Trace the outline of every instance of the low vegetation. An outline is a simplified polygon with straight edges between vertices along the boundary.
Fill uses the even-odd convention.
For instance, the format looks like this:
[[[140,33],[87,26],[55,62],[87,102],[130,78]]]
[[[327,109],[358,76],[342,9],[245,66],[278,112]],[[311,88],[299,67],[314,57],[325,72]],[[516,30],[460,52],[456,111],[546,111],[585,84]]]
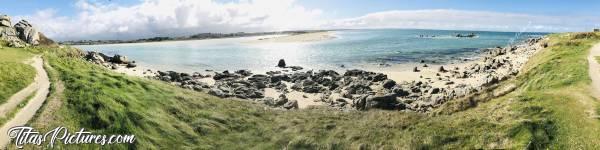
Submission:
[[[110,148],[133,149],[293,149],[356,149],[360,148],[377,149],[468,149],[491,148],[520,149],[600,149],[600,121],[589,114],[599,110],[597,101],[590,96],[590,79],[587,73],[587,53],[591,45],[600,41],[597,35],[555,34],[550,36],[549,47],[534,56],[517,78],[504,82],[499,86],[518,85],[517,89],[503,96],[490,99],[465,98],[443,105],[438,113],[426,114],[376,110],[344,112],[322,108],[288,111],[274,110],[251,102],[236,100],[224,100],[202,93],[181,89],[162,82],[117,74],[79,59],[75,50],[63,49],[45,49],[45,58],[52,67],[51,77],[62,82],[65,90],[60,93],[53,93],[63,105],[57,106],[45,104],[42,112],[50,110],[55,111],[53,119],[37,118],[32,124],[43,132],[61,125],[73,130],[85,128],[99,134],[135,134],[137,139],[134,145],[109,145]],[[63,148],[75,146],[81,149],[97,149],[96,145],[59,145]]]
[[[32,57],[33,55],[21,49],[18,49],[6,47],[6,43],[0,41],[0,104],[5,103],[11,96],[27,86],[32,83],[35,76],[35,69],[31,66],[22,62]]]

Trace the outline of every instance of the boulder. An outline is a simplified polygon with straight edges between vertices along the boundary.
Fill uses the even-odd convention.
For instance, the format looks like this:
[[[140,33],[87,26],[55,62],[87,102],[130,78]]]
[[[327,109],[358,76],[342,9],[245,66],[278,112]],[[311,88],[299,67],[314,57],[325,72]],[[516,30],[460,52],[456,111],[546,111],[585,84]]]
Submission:
[[[396,85],[396,82],[393,80],[388,79],[384,81],[382,86],[387,89],[390,89]]]
[[[36,29],[32,27],[32,25],[25,20],[21,20],[21,21],[14,25],[14,27],[17,32],[18,37],[22,40],[29,44],[36,45],[38,45],[40,40],[40,37],[37,30]]]
[[[277,65],[277,67],[284,68],[286,67],[286,64],[284,59],[280,59]]]
[[[222,90],[215,88],[213,88],[209,90],[208,94],[222,98],[228,97],[228,94],[224,93]]]
[[[397,104],[400,103],[396,100],[396,96],[393,94],[388,94],[384,95],[371,95],[366,98],[366,103],[365,107],[368,109],[371,108],[390,109],[395,109]]]
[[[283,105],[283,108],[288,109],[297,109],[298,107],[298,102],[296,100],[292,100],[287,102]]]
[[[387,79],[387,75],[380,73],[376,74],[374,77],[373,75],[372,81],[375,82],[383,81]]]
[[[304,69],[302,68],[304,67],[296,66],[290,66],[286,68],[290,68],[293,70],[291,71],[296,71]]]
[[[419,72],[421,71],[417,68],[419,67],[414,67],[413,72]]]
[[[10,17],[6,15],[0,15],[0,26],[5,27],[11,27],[12,24],[11,21]]]
[[[126,67],[129,68],[134,68],[138,66],[134,63],[132,62],[131,62],[129,63],[128,63]]]
[[[406,90],[400,87],[394,87],[392,90],[393,93],[400,97],[408,96],[410,94],[409,91],[411,90]]]
[[[234,71],[236,72],[234,73],[239,74],[243,76],[248,76],[252,75],[251,71],[243,69],[243,70]]]
[[[105,63],[105,59],[97,52],[96,52],[91,51],[86,54],[85,59],[94,63],[99,64]]]
[[[444,73],[448,71],[442,66],[441,65],[438,71]]]
[[[122,56],[117,54],[118,55],[114,55],[111,60],[112,63],[121,64],[125,64],[129,63],[129,62],[126,56]]]
[[[278,99],[275,100],[274,103],[275,106],[280,106],[286,104],[288,101],[287,97],[283,94],[281,94]]]

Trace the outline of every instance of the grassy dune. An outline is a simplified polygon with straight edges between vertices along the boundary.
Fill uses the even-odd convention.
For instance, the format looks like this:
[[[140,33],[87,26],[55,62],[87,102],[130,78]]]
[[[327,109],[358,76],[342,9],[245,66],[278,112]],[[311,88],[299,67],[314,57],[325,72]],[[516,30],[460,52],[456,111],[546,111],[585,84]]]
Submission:
[[[32,67],[22,62],[32,57],[32,55],[24,50],[6,47],[6,43],[1,41],[0,42],[0,104],[2,104],[8,100],[11,96],[27,86],[32,83],[35,76],[35,69]]]
[[[292,111],[281,111],[268,109],[261,105],[239,100],[223,100],[206,94],[181,89],[161,82],[125,76],[96,66],[74,57],[78,52],[71,50],[46,49],[45,58],[52,67],[50,74],[53,80],[60,81],[62,86],[54,84],[55,91],[32,125],[44,131],[59,126],[65,126],[72,130],[84,128],[103,134],[134,134],[138,138],[135,145],[110,145],[111,148],[132,149],[280,149],[286,147],[290,149],[316,148],[325,149],[356,149],[360,148],[377,149],[455,149],[459,148],[556,149],[598,149],[600,144],[600,120],[588,117],[588,111],[598,111],[598,102],[588,94],[590,80],[587,74],[586,55],[592,44],[600,41],[596,35],[555,34],[550,36],[550,47],[533,57],[519,77],[504,82],[497,89],[512,85],[519,85],[516,90],[503,96],[490,98],[497,90],[491,89],[486,93],[448,103],[434,113],[426,114],[385,111],[355,111],[345,112],[323,109],[312,109]],[[95,149],[97,145],[75,145],[79,148]]]

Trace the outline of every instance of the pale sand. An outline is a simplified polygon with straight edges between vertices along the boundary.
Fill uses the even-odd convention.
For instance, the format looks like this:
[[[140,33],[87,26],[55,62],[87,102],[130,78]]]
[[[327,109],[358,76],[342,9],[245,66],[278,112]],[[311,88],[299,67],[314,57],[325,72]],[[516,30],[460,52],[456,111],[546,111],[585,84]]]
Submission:
[[[590,102],[580,99],[580,101],[588,106],[588,110],[586,111],[591,118],[600,118],[600,115],[595,111],[596,105],[595,107],[595,103],[597,103],[600,98],[600,64],[595,58],[595,57],[600,56],[600,43],[595,45],[591,48],[591,49],[588,56],[588,71],[589,75],[592,80],[592,96],[596,97],[596,102]]]
[[[285,43],[306,42],[314,42],[332,39],[335,38],[335,37],[332,32],[328,31],[324,31],[322,32],[316,32],[300,34],[296,34],[284,36],[280,36],[268,38],[261,38],[253,41],[247,42],[250,43]]]
[[[290,92],[285,94],[289,101],[290,100],[297,100],[298,104],[298,107],[301,109],[308,108],[312,106],[321,106],[326,105],[325,103],[320,101],[322,94],[320,93],[306,93],[295,91],[289,90],[293,92]],[[271,88],[265,88],[265,97],[269,97],[277,99],[281,93],[275,89]]]
[[[127,68],[126,65],[117,65],[117,69],[110,69],[118,73],[127,74],[125,75],[140,77],[152,77],[156,75],[157,70],[138,65],[137,67],[133,68]]]
[[[591,49],[588,58],[589,69],[588,70],[590,76],[592,80],[593,94],[597,99],[600,99],[600,65],[596,59],[595,58],[596,56],[600,56],[600,44],[595,44]]]

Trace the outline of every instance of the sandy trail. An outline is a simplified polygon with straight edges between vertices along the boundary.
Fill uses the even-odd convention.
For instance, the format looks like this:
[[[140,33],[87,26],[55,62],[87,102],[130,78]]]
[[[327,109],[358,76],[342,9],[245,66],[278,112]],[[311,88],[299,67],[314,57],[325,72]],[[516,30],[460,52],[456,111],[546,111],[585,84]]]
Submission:
[[[600,56],[600,42],[592,47],[588,56],[588,67],[589,65],[588,71],[589,75],[592,80],[592,90],[593,88],[592,94],[597,100],[600,99],[600,66],[599,62],[595,59],[595,57]],[[591,107],[590,110],[587,111],[592,118],[600,118],[595,112],[595,107]]]
[[[593,95],[598,99],[600,99],[600,65],[596,59],[595,58],[596,56],[600,56],[600,43],[592,47],[592,48],[590,51],[588,58],[589,67],[588,71],[590,76],[592,80],[592,87],[594,88]]]
[[[25,107],[20,110],[22,111],[17,112],[14,117],[3,125],[0,129],[0,148],[5,148],[9,141],[8,133],[7,135],[8,130],[12,127],[25,125],[30,119],[32,119],[36,112],[42,105],[46,98],[49,92],[50,82],[47,74],[43,67],[43,60],[40,56],[36,56],[32,59],[33,61],[32,66],[34,67],[37,73],[35,78],[35,82],[32,84],[36,92],[34,97],[30,100]],[[24,96],[15,98],[22,98],[17,100],[16,101],[20,102],[24,100],[29,94],[25,94]]]
[[[12,110],[16,108],[18,104],[19,104],[23,101],[30,95],[36,91],[39,87],[39,82],[42,80],[40,75],[36,75],[33,82],[25,88],[11,96],[4,104],[0,105],[0,117],[4,117]],[[24,62],[27,64],[29,64],[35,67],[35,63],[33,59],[31,59]]]

